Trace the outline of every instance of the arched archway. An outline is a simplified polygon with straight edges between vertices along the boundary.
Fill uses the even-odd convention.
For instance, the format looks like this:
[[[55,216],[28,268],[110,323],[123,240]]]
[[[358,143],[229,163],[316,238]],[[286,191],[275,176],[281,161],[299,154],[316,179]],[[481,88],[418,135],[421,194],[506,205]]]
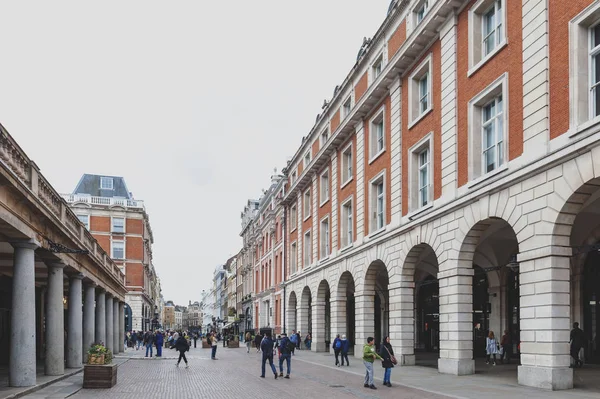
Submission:
[[[132,317],[132,312],[131,307],[126,302],[124,306],[125,327],[125,331],[131,331],[133,330],[132,325],[133,322]]]
[[[288,334],[290,334],[297,329],[297,301],[296,294],[293,290],[289,295],[287,309],[287,318],[286,322],[288,330]]]
[[[349,343],[351,353],[356,342],[355,333],[355,282],[352,274],[348,271],[344,271],[339,278],[336,297],[332,299],[332,332],[329,338],[331,341],[336,334],[346,335]]]
[[[303,342],[307,333],[311,332],[312,326],[312,296],[310,288],[307,286],[305,286],[302,292],[300,302],[299,310],[297,313],[297,324],[298,330],[301,335],[301,339]]]
[[[369,266],[365,274],[363,288],[362,292],[356,294],[356,302],[357,314],[362,319],[358,324],[357,339],[358,341],[356,345],[359,346],[366,342],[368,337],[373,337],[375,340],[375,344],[378,350],[384,336],[389,334],[389,295],[388,286],[389,282],[388,271],[385,264],[380,260],[375,260]],[[363,310],[358,312],[359,307]]]
[[[331,295],[328,280],[322,280],[318,285],[316,301],[312,306],[312,310],[313,314],[312,319],[312,351],[322,352],[327,351],[329,347],[331,334],[331,307],[330,303]]]

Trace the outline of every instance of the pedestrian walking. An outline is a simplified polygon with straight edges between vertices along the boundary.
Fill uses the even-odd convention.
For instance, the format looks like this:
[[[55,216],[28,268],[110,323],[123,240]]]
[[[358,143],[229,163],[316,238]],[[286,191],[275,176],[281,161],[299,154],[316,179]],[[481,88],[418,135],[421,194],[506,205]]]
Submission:
[[[512,353],[512,344],[510,335],[508,330],[505,330],[500,343],[501,347],[500,360],[501,364],[504,364],[504,358],[506,358],[507,364],[510,364],[510,360]]]
[[[295,331],[294,329],[289,339],[294,345],[294,347],[292,351],[292,355],[295,355],[295,350],[298,346],[298,336]]]
[[[296,341],[297,349],[299,350],[303,349],[301,347],[302,338],[301,340],[301,334],[299,330],[296,334]]]
[[[486,364],[490,364],[490,356],[494,357],[493,358],[493,365],[496,366],[496,355],[498,352],[498,343],[496,339],[495,340],[494,331],[490,330],[487,338],[486,339]]]
[[[265,366],[267,361],[268,361],[272,370],[274,374],[274,378],[277,379],[278,376],[277,371],[273,363],[273,348],[274,344],[272,340],[269,332],[266,332],[262,340],[260,345],[262,353],[262,362],[261,367],[262,373],[260,377],[265,379]]]
[[[156,356],[158,357],[162,357],[162,350],[164,342],[164,337],[161,331],[157,331],[155,337],[155,342],[157,351],[156,352]]]
[[[296,345],[288,338],[286,333],[282,333],[281,336],[282,336],[279,347],[280,351],[279,365],[280,373],[280,377],[283,377],[283,363],[285,360],[287,367],[287,372],[284,378],[289,379],[291,371],[291,360],[292,352]]]
[[[374,384],[374,373],[373,364],[376,359],[384,360],[377,353],[374,343],[374,337],[368,337],[366,343],[363,348],[363,362],[366,369],[366,373],[364,381],[364,388],[377,389]]]
[[[579,328],[579,324],[577,321],[573,324],[573,328],[570,333],[570,354],[575,364],[569,367],[582,367],[583,363],[579,357],[580,349],[584,346],[585,340],[585,335],[583,331]]]
[[[189,366],[188,361],[185,355],[185,352],[189,351],[189,346],[188,342],[182,334],[181,337],[180,335],[175,343],[175,347],[178,352],[179,350],[179,357],[177,362],[176,367],[179,367],[179,365],[182,359],[183,359],[185,363],[185,367],[188,368]]]
[[[256,349],[256,353],[258,353],[261,351],[261,347],[262,337],[260,334],[261,333],[257,333],[254,339],[254,343],[257,350]]]
[[[217,337],[214,334],[210,336],[211,342],[211,351],[212,349],[211,355],[211,359],[214,360],[218,360],[216,357],[216,356],[218,341]]]
[[[340,353],[341,351],[342,343],[340,338],[340,334],[337,334],[334,340],[332,345],[333,347],[335,359],[335,365],[338,366],[340,365],[339,358]],[[343,363],[343,358],[342,361]]]
[[[154,334],[150,331],[149,331],[145,334],[144,339],[144,344],[146,348],[146,353],[145,357],[148,357],[148,352],[150,352],[150,357],[152,357],[153,353],[153,347],[155,338]]]
[[[199,334],[195,333],[193,335],[194,348],[198,347],[197,346],[198,335]]]
[[[246,345],[247,349],[247,353],[249,353],[250,347],[251,347],[252,339],[250,332],[246,332],[244,341]]]
[[[348,354],[350,346],[350,342],[346,339],[346,335],[342,335],[341,342],[341,366],[344,366],[344,358],[346,361],[346,365],[349,366]]]
[[[386,336],[381,346],[379,355],[383,358],[382,365],[384,369],[384,375],[383,384],[386,386],[391,387],[391,371],[395,364],[397,364],[396,359],[394,355],[393,349],[391,345],[389,336]]]
[[[139,349],[138,340],[138,333],[137,335],[136,331],[133,331],[131,338],[132,342],[132,347],[136,347],[136,351],[137,350]]]
[[[310,331],[306,336],[305,339],[304,344],[305,342],[305,347],[307,350],[311,350],[312,338]]]

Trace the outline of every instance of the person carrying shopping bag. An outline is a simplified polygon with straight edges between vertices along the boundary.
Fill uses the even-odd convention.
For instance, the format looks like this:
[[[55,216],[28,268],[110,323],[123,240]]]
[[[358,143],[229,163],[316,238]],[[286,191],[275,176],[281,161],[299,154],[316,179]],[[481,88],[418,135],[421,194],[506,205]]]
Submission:
[[[393,349],[391,345],[389,336],[386,336],[381,346],[379,355],[383,358],[382,365],[385,371],[384,374],[383,385],[391,388],[391,374],[392,368],[398,363],[394,355]]]

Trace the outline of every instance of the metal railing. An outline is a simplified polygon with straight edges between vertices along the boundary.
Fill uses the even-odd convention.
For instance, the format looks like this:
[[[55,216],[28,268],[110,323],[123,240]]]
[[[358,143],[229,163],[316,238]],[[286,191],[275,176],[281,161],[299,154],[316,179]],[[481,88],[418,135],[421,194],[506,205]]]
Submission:
[[[144,202],[140,200],[132,200],[124,198],[106,197],[102,197],[78,194],[60,194],[68,203],[84,203],[93,205],[112,206],[121,206],[127,208],[135,208],[144,209]]]

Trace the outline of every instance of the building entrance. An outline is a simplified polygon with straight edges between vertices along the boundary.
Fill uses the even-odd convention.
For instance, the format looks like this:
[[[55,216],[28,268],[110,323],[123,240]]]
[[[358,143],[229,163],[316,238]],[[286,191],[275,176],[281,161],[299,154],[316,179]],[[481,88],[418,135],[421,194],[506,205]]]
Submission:
[[[600,252],[595,251],[588,253],[584,268],[583,291],[583,305],[584,311],[583,330],[587,339],[587,344],[584,348],[585,358],[586,363],[600,364],[600,263]]]

